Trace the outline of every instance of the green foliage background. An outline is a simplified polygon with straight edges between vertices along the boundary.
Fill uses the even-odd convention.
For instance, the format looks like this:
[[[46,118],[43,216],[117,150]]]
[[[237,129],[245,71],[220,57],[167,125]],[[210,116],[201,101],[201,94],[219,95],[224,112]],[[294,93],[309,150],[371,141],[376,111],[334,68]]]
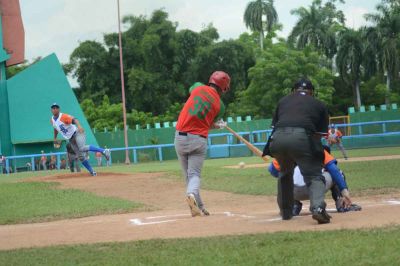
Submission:
[[[389,104],[400,100],[400,55],[400,3],[393,0],[382,0],[374,12],[365,16],[369,24],[358,29],[346,28],[344,13],[337,7],[344,0],[313,0],[309,5],[293,9],[291,13],[298,18],[287,39],[276,37],[282,28],[272,0],[255,0],[249,2],[243,13],[243,22],[252,32],[242,34],[236,39],[220,40],[218,31],[211,23],[198,32],[187,29],[178,29],[178,23],[170,20],[167,12],[162,9],[156,10],[149,16],[127,16],[123,18],[124,30],[122,34],[128,123],[132,129],[138,124],[143,128],[148,123],[175,121],[189,93],[188,88],[197,81],[207,83],[209,75],[216,70],[226,71],[232,78],[231,90],[223,97],[227,109],[226,116],[252,116],[258,118],[270,118],[279,99],[290,92],[292,85],[299,77],[307,77],[313,81],[318,92],[318,98],[327,104],[332,115],[345,115],[349,106]],[[119,61],[118,33],[104,33],[103,41],[86,40],[79,44],[70,56],[70,61],[64,65],[65,72],[75,78],[79,85],[74,90],[92,127],[100,129],[122,127],[122,115]],[[7,68],[7,76],[12,76],[27,67],[27,64]]]

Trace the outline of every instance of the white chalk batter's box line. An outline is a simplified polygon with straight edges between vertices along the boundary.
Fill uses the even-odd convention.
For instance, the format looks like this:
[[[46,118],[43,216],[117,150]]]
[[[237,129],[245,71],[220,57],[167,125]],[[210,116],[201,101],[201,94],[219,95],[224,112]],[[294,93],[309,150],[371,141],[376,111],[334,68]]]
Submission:
[[[160,224],[171,223],[190,218],[191,220],[191,214],[170,214],[172,215],[152,216],[146,217],[141,219],[137,218],[131,219],[129,221],[131,225],[138,226],[153,225]],[[267,219],[255,220],[259,217],[253,215],[239,214],[228,211],[223,212],[217,212],[212,214],[213,216],[217,215],[220,216],[224,216],[228,218],[232,218],[233,217],[245,220],[245,219],[249,220],[253,220],[258,223],[269,222],[282,221],[281,217],[275,217]],[[400,200],[388,200],[381,203],[363,203],[362,208],[367,208],[381,206],[387,206],[400,205]],[[301,215],[294,218],[300,218],[310,216],[308,215]],[[336,209],[327,209],[328,212],[336,212]],[[276,213],[276,210],[272,211],[262,213],[262,214],[271,213]],[[306,205],[302,210],[307,210],[308,208]]]

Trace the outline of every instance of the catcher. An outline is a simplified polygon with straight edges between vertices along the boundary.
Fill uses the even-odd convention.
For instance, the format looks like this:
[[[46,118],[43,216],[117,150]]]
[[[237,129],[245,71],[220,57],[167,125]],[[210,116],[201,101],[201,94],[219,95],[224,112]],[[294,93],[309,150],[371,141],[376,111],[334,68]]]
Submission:
[[[88,151],[95,152],[101,152],[105,157],[108,162],[110,154],[110,149],[104,149],[90,145],[85,145],[86,139],[84,130],[77,119],[67,114],[60,113],[60,106],[56,103],[51,104],[51,111],[53,115],[51,118],[51,123],[54,129],[54,148],[60,148],[60,142],[56,140],[59,132],[64,138],[68,140],[72,148],[84,167],[89,171],[92,176],[96,176],[97,174],[93,169],[90,164],[85,155]]]
[[[343,135],[339,129],[333,124],[331,124],[328,131],[327,142],[329,147],[331,147],[333,145],[337,145],[338,149],[339,148],[345,159],[346,161],[348,158],[346,152],[342,143],[342,139]]]
[[[324,146],[324,163],[323,176],[325,180],[326,191],[331,191],[333,200],[335,201],[336,208],[338,212],[358,211],[362,209],[360,206],[352,203],[345,176],[343,172],[338,168],[336,159],[330,154],[330,149],[328,146]],[[299,215],[302,209],[302,205],[301,200],[309,200],[309,192],[299,168],[296,166],[293,176],[294,190],[294,197],[293,216]],[[277,178],[279,177],[280,167],[278,162],[274,159],[272,163],[270,164],[268,169],[271,175]]]

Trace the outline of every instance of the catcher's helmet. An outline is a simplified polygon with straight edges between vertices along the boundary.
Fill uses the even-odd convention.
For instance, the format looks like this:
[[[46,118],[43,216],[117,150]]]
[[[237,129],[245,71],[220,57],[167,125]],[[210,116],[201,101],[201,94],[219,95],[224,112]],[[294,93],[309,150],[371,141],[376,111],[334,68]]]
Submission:
[[[209,80],[209,84],[213,84],[219,87],[223,93],[226,93],[230,88],[230,80],[231,80],[230,76],[226,73],[222,71],[216,71],[210,76]]]
[[[330,155],[331,153],[331,148],[327,145],[322,145],[324,150],[326,150]]]
[[[302,78],[296,82],[292,88],[292,91],[297,90],[305,90],[314,91],[314,87],[311,81],[305,78]]]

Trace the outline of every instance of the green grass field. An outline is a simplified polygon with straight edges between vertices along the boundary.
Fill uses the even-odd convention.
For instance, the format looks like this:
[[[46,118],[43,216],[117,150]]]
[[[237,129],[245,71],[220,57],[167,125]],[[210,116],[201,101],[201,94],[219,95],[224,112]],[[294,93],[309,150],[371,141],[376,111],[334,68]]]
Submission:
[[[320,265],[396,265],[400,260],[400,254],[397,250],[400,245],[400,226],[372,230],[344,230],[325,232],[282,233],[185,239],[139,241],[135,242],[65,246],[16,250],[0,252],[0,265],[309,265],[313,263]],[[53,172],[48,172],[21,173],[0,177],[0,224],[43,221],[110,213],[126,212],[140,208],[141,204],[118,199],[102,197],[89,193],[71,189],[63,190],[57,189],[57,183],[19,183],[23,178],[48,175]],[[227,169],[222,167],[228,165],[237,165],[241,160],[247,164],[260,163],[260,159],[255,157],[206,160],[203,171],[203,188],[237,193],[261,195],[272,195],[276,193],[276,180],[263,168]],[[400,169],[400,159],[363,162],[348,162],[338,165],[346,173],[352,195],[361,195],[382,194],[388,191],[400,191],[400,180],[398,176]],[[180,167],[177,161],[142,163],[135,165],[115,165],[109,168],[97,168],[100,175],[102,171],[126,173],[151,172],[164,172],[164,177],[183,182],[180,171]],[[356,157],[400,154],[400,148],[383,148],[381,149],[357,150],[349,152],[350,156]]]
[[[131,211],[141,206],[140,203],[131,202],[119,199],[102,197],[89,193],[71,189],[65,190],[56,189],[56,184],[40,183],[28,183],[14,182],[29,177],[42,176],[55,173],[50,171],[42,171],[38,172],[26,172],[0,176],[0,224],[7,224],[44,221],[112,213],[122,213]],[[261,159],[254,157],[246,157],[242,158],[235,158],[206,160],[203,171],[202,185],[204,189],[256,195],[276,195],[276,180],[270,176],[265,168],[228,169],[222,167],[228,165],[237,165],[241,160],[247,164],[260,163]],[[398,176],[400,169],[400,160],[394,160],[342,163],[339,167],[346,173],[348,182],[352,195],[367,195],[378,194],[400,189],[400,180]],[[100,173],[104,171],[127,173],[148,172],[164,172],[164,177],[183,182],[178,161],[143,163],[135,165],[117,165],[107,168],[98,168]],[[390,148],[352,150],[353,156],[388,155],[400,153],[400,148]]]
[[[72,189],[57,189],[57,183],[39,183],[4,183],[0,185],[0,224],[30,223],[63,219],[89,216],[101,214],[107,214],[124,213],[132,211],[142,206],[141,204],[121,199],[101,197],[94,194]]]
[[[27,249],[0,252],[0,265],[139,265],[294,265],[298,266],[307,265],[398,265],[400,258],[398,250],[400,243],[400,227],[391,227],[382,229],[366,230],[346,230],[323,232],[305,232],[293,233],[289,232],[266,234],[186,239],[157,240],[117,243],[67,246]]]

